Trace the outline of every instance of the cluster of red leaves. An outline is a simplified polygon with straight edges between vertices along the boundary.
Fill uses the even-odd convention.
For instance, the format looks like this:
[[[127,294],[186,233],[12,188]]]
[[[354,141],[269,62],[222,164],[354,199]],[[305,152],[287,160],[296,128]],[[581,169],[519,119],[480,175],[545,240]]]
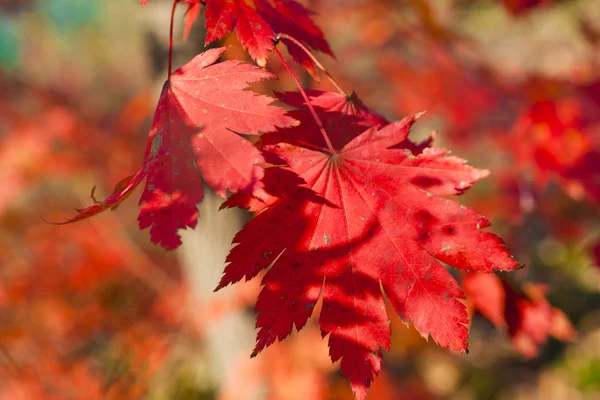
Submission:
[[[419,48],[420,57],[404,57],[392,56],[383,58],[378,61],[380,70],[391,84],[393,92],[393,102],[396,113],[403,115],[415,113],[424,110],[434,113],[443,117],[447,120],[449,130],[447,134],[451,141],[459,141],[472,135],[473,127],[482,124],[486,120],[486,116],[497,105],[496,92],[484,83],[487,78],[485,71],[475,70],[468,71],[449,54],[441,49],[432,48],[427,53]],[[419,58],[419,62],[414,61]]]
[[[586,195],[596,201],[600,199],[600,155],[593,140],[593,136],[582,120],[582,113],[580,103],[574,100],[563,100],[558,102],[544,101],[536,103],[517,119],[510,135],[506,137],[506,145],[514,154],[519,167],[524,171],[531,170],[534,175],[534,181],[542,190],[552,178],[557,178],[567,193],[576,198]],[[516,142],[521,144],[517,146],[509,144]]]
[[[208,50],[174,73],[163,90],[151,130],[143,166],[126,184],[105,201],[81,212],[76,220],[118,204],[147,174],[147,183],[141,201],[140,227],[152,220],[151,238],[167,247],[176,247],[180,242],[176,232],[180,227],[195,225],[197,214],[195,205],[202,197],[192,195],[202,188],[193,161],[218,167],[205,170],[204,177],[217,188],[249,188],[262,177],[256,164],[263,161],[256,149],[246,142],[249,151],[232,140],[244,140],[223,128],[255,134],[258,121],[264,129],[288,125],[262,137],[263,151],[267,160],[278,159],[286,164],[271,168],[274,186],[265,188],[267,209],[244,227],[234,240],[240,244],[233,249],[219,287],[253,277],[276,261],[264,280],[257,304],[259,334],[255,353],[290,333],[293,325],[302,329],[320,297],[324,303],[320,321],[322,336],[329,335],[331,360],[342,359],[342,368],[358,399],[364,397],[373,377],[380,372],[381,348],[390,349],[390,330],[379,283],[400,316],[414,324],[418,331],[444,346],[463,353],[467,348],[467,311],[458,300],[465,295],[438,260],[460,269],[490,272],[494,269],[507,271],[519,267],[496,236],[479,230],[490,224],[483,217],[438,195],[460,194],[488,172],[468,167],[462,159],[448,156],[445,150],[412,143],[407,137],[415,116],[390,124],[365,106],[357,97],[321,92],[310,92],[324,127],[323,132],[306,107],[285,115],[268,105],[268,100],[240,90],[249,81],[265,77],[267,73],[230,61],[210,67],[225,49]],[[233,156],[223,157],[223,151],[241,151],[252,157],[240,160],[250,171],[246,180],[236,180],[241,167],[226,169]],[[248,110],[245,114],[235,114],[236,107],[213,103],[233,98],[228,89],[236,92],[236,101],[248,97],[237,109]],[[278,96],[292,106],[303,107],[296,94],[284,93]],[[332,149],[327,149],[325,137],[330,138]],[[222,151],[217,155],[209,151],[216,147]],[[211,147],[196,139],[207,139]],[[200,156],[194,161],[192,148]],[[210,93],[211,103],[202,100]],[[399,227],[395,221],[409,221]]]
[[[362,399],[381,366],[381,348],[389,349],[391,331],[383,294],[404,321],[411,322],[419,333],[446,348],[466,353],[469,321],[463,289],[441,263],[471,273],[464,289],[474,294],[474,305],[498,327],[507,327],[516,347],[530,357],[549,335],[568,340],[575,334],[563,313],[549,306],[540,287],[532,286],[522,293],[499,281],[487,284],[501,289],[481,296],[495,296],[493,304],[478,300],[476,292],[487,285],[474,280],[480,272],[511,271],[519,267],[498,237],[482,230],[490,225],[486,218],[444,197],[462,193],[488,174],[432,145],[433,137],[417,145],[407,137],[419,114],[391,123],[367,108],[357,97],[309,90],[307,99],[295,93],[279,93],[279,99],[296,110],[287,112],[270,104],[272,100],[245,90],[249,84],[273,77],[268,72],[232,60],[215,64],[224,49],[207,50],[171,75],[163,88],[152,125],[142,166],[134,175],[121,181],[111,196],[82,211],[67,224],[117,206],[146,178],[139,219],[141,229],[149,227],[152,241],[172,250],[181,244],[177,230],[196,226],[198,215],[196,206],[203,198],[202,182],[223,196],[229,191],[236,192],[225,204],[261,212],[236,235],[219,288],[253,278],[266,269],[256,306],[258,335],[253,355],[305,325],[319,301],[323,301],[319,321],[322,337],[328,336],[330,359],[339,361],[357,399]],[[291,0],[217,1],[188,1],[187,32],[204,4],[208,44],[235,29],[242,45],[259,64],[263,65],[279,34],[290,35],[306,46],[332,53],[304,8]],[[581,185],[594,195],[596,179],[587,180],[598,159],[572,115],[557,112],[556,103],[539,103],[517,123],[513,133],[526,144],[517,150],[517,158],[524,169],[533,159],[542,183],[548,171]],[[487,91],[468,90],[474,97],[449,97],[444,100],[456,127],[466,129],[494,100]],[[314,75],[315,63],[301,48],[288,41],[289,53]],[[430,86],[436,74],[423,72],[418,86],[430,88],[432,97],[445,92],[442,85]],[[463,76],[459,68],[441,56],[440,62],[447,75]],[[239,135],[262,135],[256,146]],[[573,138],[564,135],[570,128],[577,132]],[[515,10],[533,5],[521,3]],[[482,107],[474,112],[471,104]]]
[[[448,125],[444,129],[453,145],[466,149],[487,146],[494,147],[494,158],[507,157],[515,162],[494,171],[495,193],[481,204],[482,209],[516,222],[536,207],[538,199],[551,182],[558,183],[562,190],[575,200],[585,199],[597,202],[599,190],[600,152],[597,134],[600,118],[598,111],[599,86],[597,79],[590,82],[576,84],[563,80],[526,76],[520,81],[507,80],[502,70],[493,70],[482,56],[470,54],[467,58],[456,50],[420,39],[406,49],[402,48],[376,60],[386,82],[391,82],[391,102],[397,114],[413,113],[425,108]],[[457,48],[469,45],[459,39],[450,38]]]
[[[542,199],[551,183],[556,184],[574,200],[584,200],[596,205],[600,199],[600,155],[596,132],[599,125],[598,114],[584,95],[577,98],[562,98],[558,100],[540,100],[528,106],[518,114],[512,127],[501,133],[493,136],[498,149],[515,162],[496,172],[495,182],[496,188],[493,197],[482,200],[481,208],[489,213],[499,214],[513,223],[517,223],[536,208],[553,218],[561,228],[559,234],[564,234],[569,223],[561,217],[560,213],[543,203]]]
[[[171,308],[167,314],[158,309],[161,296],[143,283],[152,279],[147,259],[142,258],[130,244],[114,237],[114,226],[79,226],[76,233],[64,231],[58,233],[51,226],[44,224],[35,225],[36,215],[20,215],[14,211],[4,215],[1,227],[3,234],[0,243],[3,263],[0,311],[3,317],[0,326],[0,335],[3,345],[2,376],[3,398],[30,399],[91,398],[119,399],[125,397],[138,398],[146,391],[154,374],[161,368],[170,351],[169,337],[175,334],[186,337],[190,332],[183,320],[176,317],[180,305]],[[5,230],[15,223],[13,218],[27,218],[28,222],[26,232],[13,232],[20,237],[18,241],[8,242]],[[130,268],[141,268],[146,270],[140,274],[141,279],[132,279]]]
[[[265,66],[269,53],[273,48],[277,34],[287,34],[298,40],[304,45],[316,50],[321,51],[334,56],[322,32],[314,23],[310,17],[312,13],[294,0],[281,0],[275,1],[261,0],[183,0],[180,2],[188,4],[184,33],[184,38],[188,37],[191,29],[201,10],[201,6],[205,6],[206,45],[224,37],[235,30],[242,46],[260,66]],[[310,73],[313,77],[317,77],[316,67],[313,61],[298,45],[287,39],[283,39],[291,56]],[[145,5],[149,0],[141,0],[141,4]]]
[[[538,354],[539,346],[543,345],[550,336],[562,341],[572,341],[577,335],[565,314],[560,310],[551,306],[545,296],[548,288],[542,285],[529,283],[521,290],[515,289],[506,281],[491,274],[469,273],[464,276],[462,284],[472,307],[479,312],[499,329],[506,329],[516,349],[526,357],[534,357]]]
[[[267,209],[247,224],[236,236],[219,288],[242,279],[250,279],[273,264],[262,281],[263,287],[256,305],[258,334],[254,354],[291,333],[293,326],[302,329],[320,298],[323,302],[320,321],[322,336],[329,336],[330,355],[333,361],[341,360],[341,367],[357,398],[364,398],[371,381],[381,370],[381,348],[390,349],[390,330],[380,285],[396,311],[405,320],[411,322],[424,337],[431,336],[439,345],[461,352],[467,351],[467,311],[459,299],[464,297],[462,290],[439,261],[460,269],[490,272],[494,269],[508,271],[518,268],[498,237],[479,230],[489,225],[488,221],[471,210],[438,196],[459,194],[488,173],[468,166],[462,159],[447,156],[445,150],[430,147],[420,148],[408,140],[408,133],[416,118],[412,117],[381,127],[381,117],[372,113],[358,101],[335,94],[312,92],[311,96],[335,151],[328,150],[321,132],[308,110],[302,109],[289,113],[301,122],[298,126],[264,135],[265,151],[283,160],[282,171],[298,175],[304,183],[291,194],[272,201]],[[293,94],[283,94],[279,97],[298,107],[298,100]]]

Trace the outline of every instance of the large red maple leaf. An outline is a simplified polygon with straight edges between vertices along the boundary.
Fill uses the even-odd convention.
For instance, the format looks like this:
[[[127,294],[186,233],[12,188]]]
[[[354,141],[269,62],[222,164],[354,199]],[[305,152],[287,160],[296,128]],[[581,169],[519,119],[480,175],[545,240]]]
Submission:
[[[459,269],[490,272],[495,269],[505,271],[518,268],[499,237],[481,230],[490,224],[485,218],[468,209],[440,196],[460,193],[488,173],[468,166],[462,159],[447,156],[446,150],[429,147],[416,155],[406,148],[390,148],[405,141],[415,118],[411,117],[388,125],[382,129],[369,128],[336,151],[322,149],[319,143],[282,143],[266,147],[289,165],[281,168],[295,173],[306,182],[302,187],[317,196],[286,197],[275,202],[251,221],[236,235],[219,288],[244,279],[250,279],[271,265],[262,282],[263,287],[256,304],[258,334],[254,354],[289,335],[294,325],[299,330],[305,325],[319,299],[323,299],[320,324],[323,337],[329,335],[330,355],[333,361],[341,360],[341,368],[358,399],[365,399],[367,387],[381,368],[381,348],[390,349],[390,327],[382,290],[403,319],[411,322],[424,337],[430,335],[440,345],[461,352],[467,351],[468,317],[461,300],[465,294],[441,262]],[[304,128],[301,124],[297,129],[287,130],[290,135],[301,135]]]
[[[312,12],[294,0],[179,0],[188,4],[184,34],[186,38],[191,28],[200,11],[200,3],[205,4],[206,45],[224,37],[235,30],[242,46],[260,66],[265,66],[269,53],[273,48],[277,34],[287,34],[308,47],[333,55],[322,31],[316,26],[311,18]],[[303,66],[313,77],[317,76],[316,66],[305,51],[288,39],[282,39],[294,60]],[[141,4],[145,5],[149,0],[141,0]]]
[[[262,155],[252,144],[235,133],[254,134],[271,131],[278,127],[285,127],[297,123],[280,108],[269,105],[274,99],[243,90],[250,84],[274,77],[269,72],[238,61],[227,61],[213,65],[226,48],[218,48],[204,52],[173,73],[163,87],[150,132],[142,166],[129,180],[122,182],[112,195],[102,202],[95,201],[95,205],[79,211],[79,215],[65,222],[73,222],[96,214],[109,208],[114,208],[146,177],[146,186],[140,200],[141,210],[138,223],[142,229],[149,227],[152,241],[170,249],[181,245],[178,229],[195,228],[198,216],[196,205],[203,197],[202,177],[205,183],[219,194],[225,197],[226,191],[255,190],[264,172],[256,165],[264,161]]]

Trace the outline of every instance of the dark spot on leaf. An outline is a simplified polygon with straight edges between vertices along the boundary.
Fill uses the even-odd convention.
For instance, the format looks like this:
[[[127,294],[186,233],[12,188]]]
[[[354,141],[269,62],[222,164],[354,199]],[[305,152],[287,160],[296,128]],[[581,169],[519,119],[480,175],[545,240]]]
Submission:
[[[442,184],[442,181],[438,178],[427,176],[416,176],[418,177],[414,177],[411,181],[412,184],[419,187],[423,189],[432,188],[430,187],[438,186]]]
[[[425,231],[418,233],[418,238],[417,238],[419,242],[423,243],[427,241],[429,237],[429,233]]]
[[[456,233],[456,228],[453,226],[446,226],[442,228],[443,233],[447,234],[448,235],[455,235]]]

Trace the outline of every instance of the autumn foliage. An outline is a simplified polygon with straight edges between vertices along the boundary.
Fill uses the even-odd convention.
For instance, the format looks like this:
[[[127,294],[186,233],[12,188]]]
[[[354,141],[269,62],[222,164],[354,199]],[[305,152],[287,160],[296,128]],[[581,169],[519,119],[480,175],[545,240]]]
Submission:
[[[369,64],[388,85],[386,97],[395,100],[379,112],[353,90],[349,72],[338,81],[320,61],[330,66],[356,56],[351,50],[335,55],[313,12],[296,0],[174,0],[171,10],[166,80],[158,98],[144,150],[117,137],[140,127],[151,105],[146,94],[128,104],[113,127],[110,146],[142,157],[138,165],[130,155],[120,168],[107,171],[115,189],[102,200],[91,188],[91,202],[61,221],[48,205],[43,207],[43,223],[22,234],[38,268],[70,265],[65,278],[50,274],[35,282],[24,271],[14,271],[0,293],[0,304],[17,305],[45,318],[51,335],[6,325],[5,342],[16,348],[34,347],[48,360],[38,372],[65,379],[46,382],[27,372],[8,382],[8,393],[21,391],[26,398],[44,398],[45,393],[56,392],[59,398],[140,398],[170,355],[169,338],[177,334],[191,343],[208,329],[203,315],[218,315],[253,305],[257,333],[251,363],[239,366],[257,379],[271,379],[273,393],[281,383],[270,377],[269,368],[290,368],[288,360],[266,349],[279,346],[294,354],[293,344],[279,343],[298,330],[299,343],[326,342],[330,361],[337,362],[356,399],[365,399],[380,373],[390,399],[397,394],[386,371],[385,352],[394,348],[399,319],[423,337],[452,352],[469,354],[469,329],[480,322],[500,332],[524,358],[536,358],[551,338],[568,343],[580,337],[566,313],[552,303],[553,282],[546,282],[542,275],[526,276],[530,264],[550,264],[560,256],[568,263],[569,252],[549,239],[520,239],[519,233],[529,228],[554,232],[564,242],[581,240],[578,250],[600,265],[600,244],[580,207],[597,211],[600,194],[600,77],[570,81],[531,75],[521,80],[505,78],[467,39],[438,18],[430,1],[407,0],[418,24],[398,27],[382,14],[389,2],[354,7],[360,18],[375,18],[364,26],[363,44],[386,54]],[[183,312],[179,305],[189,295],[180,275],[169,268],[169,253],[182,245],[182,231],[195,228],[204,216],[197,209],[209,189],[224,199],[221,208],[239,208],[254,214],[235,236],[216,290],[254,280],[254,289],[239,289],[230,303],[213,302]],[[18,149],[50,166],[44,175],[89,168],[86,157],[56,157],[50,150],[54,143],[85,143],[103,125],[99,117],[69,110],[67,100],[41,89],[41,114],[31,121],[17,110],[1,112],[19,138],[2,144],[3,162],[12,167],[4,179],[20,190],[39,178],[8,157]],[[116,385],[104,369],[99,380],[89,371],[99,367],[80,354],[94,353],[85,343],[95,330],[116,335],[118,345],[104,357],[120,357],[129,346],[137,352],[120,376],[133,376],[144,384],[118,378]],[[183,35],[189,41],[202,30],[205,48],[177,70],[173,68],[175,14],[179,7],[185,8]],[[124,208],[136,215],[138,228],[156,247],[142,251],[128,240],[111,235],[120,218],[106,211]],[[554,6],[552,1],[503,1],[498,1],[512,19],[527,18],[530,13]],[[122,310],[111,300],[125,291],[122,280],[139,279],[140,301]],[[79,351],[52,356],[44,353],[46,340],[55,348],[72,341]],[[472,154],[474,145],[488,146],[490,154],[475,154],[473,166],[447,149]],[[223,45],[233,32],[249,59],[231,59],[240,52]],[[315,356],[307,373],[329,373],[332,365]],[[447,124],[438,132],[423,132],[431,112]],[[260,94],[257,85],[275,80],[288,81],[270,95]],[[85,382],[86,392],[70,393],[69,378]],[[75,297],[81,307],[66,316],[65,305]],[[591,26],[581,24],[589,43],[597,48]],[[44,294],[27,307],[27,292]],[[409,42],[392,53],[398,35]],[[540,242],[543,249],[534,255],[525,249]],[[36,139],[41,127],[48,132],[43,141]],[[26,84],[11,90],[37,91]],[[25,321],[22,310],[9,317]],[[59,237],[60,246],[52,246],[49,237]],[[155,7],[155,1],[140,0],[145,7]],[[71,367],[68,359],[87,360]],[[7,246],[7,253],[15,258],[18,251]],[[490,220],[500,221],[498,230],[492,229]],[[382,115],[402,115],[394,122]],[[113,307],[112,319],[102,318]],[[496,109],[505,112],[492,121]],[[69,245],[80,249],[72,257]]]

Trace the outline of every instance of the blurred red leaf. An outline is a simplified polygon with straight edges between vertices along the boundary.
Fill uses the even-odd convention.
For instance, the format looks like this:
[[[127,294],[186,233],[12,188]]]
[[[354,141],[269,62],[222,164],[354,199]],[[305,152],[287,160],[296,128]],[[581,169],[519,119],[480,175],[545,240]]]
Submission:
[[[473,272],[466,275],[463,281],[463,286],[467,295],[473,306],[478,311],[498,328],[506,328],[515,348],[526,357],[535,357],[538,353],[539,347],[545,343],[550,335],[561,341],[569,341],[574,339],[577,334],[567,316],[560,310],[551,306],[545,296],[547,290],[545,286],[537,284],[528,284],[521,290],[513,288],[509,283],[495,276]]]
[[[535,357],[538,353],[538,347],[546,342],[552,329],[552,307],[546,300],[543,294],[543,289],[536,285],[531,285],[528,289],[535,298],[530,298],[524,293],[520,293],[514,290],[506,281],[502,282],[504,288],[506,299],[504,310],[506,320],[508,327],[508,332],[512,339],[514,345],[517,350],[527,357]]]
[[[520,167],[533,172],[536,185],[541,188],[545,187],[552,178],[556,178],[567,193],[576,198],[585,195],[600,202],[600,153],[594,146],[592,135],[586,129],[582,119],[582,112],[579,103],[574,100],[564,100],[562,101],[539,101],[520,115],[515,124],[510,135],[505,139],[504,146],[513,152]],[[520,144],[514,147],[515,142]]]
[[[185,41],[188,39],[194,24],[196,20],[200,14],[201,9],[201,5],[199,1],[195,2],[191,2],[188,7],[185,14],[185,21],[183,37]]]
[[[476,125],[482,120],[482,116],[489,115],[498,102],[497,93],[498,89],[490,85],[485,70],[480,68],[471,70],[450,54],[437,47],[425,47],[419,46],[415,51],[418,56],[413,55],[402,57],[395,55],[379,58],[379,67],[393,92],[393,106],[399,115],[413,114],[426,110],[431,113],[443,117],[447,122],[450,130],[448,137],[459,142],[464,142],[465,136],[471,133]]]
[[[472,302],[472,306],[497,327],[502,328],[506,326],[506,322],[504,318],[504,310],[505,296],[504,289],[500,280],[492,274],[474,273],[465,274],[462,282],[462,286],[468,299]]]

